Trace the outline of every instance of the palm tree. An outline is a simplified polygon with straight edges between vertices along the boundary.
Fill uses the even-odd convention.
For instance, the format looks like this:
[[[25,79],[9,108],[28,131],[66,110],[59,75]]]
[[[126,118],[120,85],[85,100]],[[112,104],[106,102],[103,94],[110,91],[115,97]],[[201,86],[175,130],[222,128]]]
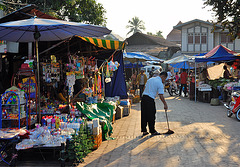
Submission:
[[[127,34],[128,36],[128,34],[133,32],[133,34],[137,32],[143,32],[140,30],[145,30],[145,26],[144,25],[145,23],[137,17],[136,16],[134,17],[130,20],[128,21],[129,25],[126,26],[126,28],[130,28],[130,30]]]

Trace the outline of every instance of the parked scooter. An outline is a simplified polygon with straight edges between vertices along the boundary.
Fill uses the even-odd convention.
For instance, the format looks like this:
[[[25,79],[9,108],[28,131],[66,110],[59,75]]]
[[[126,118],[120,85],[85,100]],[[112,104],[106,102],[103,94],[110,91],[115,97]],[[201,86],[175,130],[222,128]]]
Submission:
[[[234,113],[238,121],[240,121],[240,93],[236,92],[233,92],[231,95],[231,102],[230,100],[229,104],[224,104],[224,105],[227,109],[228,110],[227,115],[229,117],[231,117]]]

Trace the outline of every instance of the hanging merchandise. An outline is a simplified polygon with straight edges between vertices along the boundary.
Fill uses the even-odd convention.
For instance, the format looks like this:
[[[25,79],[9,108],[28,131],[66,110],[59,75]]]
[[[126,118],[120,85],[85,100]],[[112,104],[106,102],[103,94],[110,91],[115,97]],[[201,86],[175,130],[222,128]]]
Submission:
[[[76,62],[75,60],[76,65],[76,69],[75,73],[76,75],[76,79],[80,79],[84,78],[84,68],[85,64],[84,66],[85,62],[84,64],[85,61],[83,57],[79,58],[77,57],[75,58]]]
[[[97,75],[95,73],[94,78],[94,82],[93,86],[94,84],[93,88],[94,96],[98,95],[97,94],[98,88]]]
[[[43,75],[43,79],[46,83],[59,82],[60,80],[60,63],[53,63],[56,61],[54,60],[53,59],[52,63],[41,63],[42,67]]]
[[[75,84],[76,78],[75,77],[75,73],[73,72],[68,72],[66,73],[67,77],[67,81],[68,91],[68,95],[71,97],[72,96],[74,91],[74,87],[73,87]]]
[[[104,97],[105,95],[105,84],[103,84],[102,87],[102,93]],[[104,81],[104,68],[100,69],[102,70],[102,73],[101,78],[102,76],[101,81]]]
[[[105,82],[107,83],[111,82],[110,74],[109,69],[109,65],[110,64],[106,63],[106,75]]]
[[[101,93],[102,91],[102,85],[101,80],[101,76],[102,75],[98,74],[97,85],[98,87],[98,91],[96,92]]]
[[[97,82],[98,90],[97,91],[98,95],[98,99],[101,99],[102,98],[101,94],[102,92],[102,88],[101,77],[99,73],[98,74]]]
[[[98,70],[97,63],[97,59],[95,59],[95,64],[94,71],[97,72]]]
[[[115,63],[112,59],[109,63],[108,61],[109,70],[112,71],[116,71],[118,69],[119,65],[119,64],[116,60]]]

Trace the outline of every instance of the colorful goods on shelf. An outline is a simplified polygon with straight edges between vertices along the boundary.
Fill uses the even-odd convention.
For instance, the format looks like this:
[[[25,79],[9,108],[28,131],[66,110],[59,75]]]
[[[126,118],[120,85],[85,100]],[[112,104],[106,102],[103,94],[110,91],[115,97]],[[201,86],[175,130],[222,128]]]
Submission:
[[[24,90],[22,90],[14,86],[11,87],[4,92],[10,91],[15,93],[19,96],[20,104],[24,104],[26,101],[25,97],[24,93],[25,94]],[[11,104],[15,104],[17,101],[17,97],[12,96],[12,98],[9,97],[9,100],[6,101],[6,103]],[[8,97],[7,95],[6,93],[6,97]]]
[[[22,90],[14,86],[12,86],[12,87],[6,90],[6,91],[1,98],[2,98],[1,104],[2,108],[2,118],[5,119],[17,119],[19,118],[18,116],[20,113],[20,119],[21,118],[26,117],[25,106],[24,104],[26,103],[25,94],[24,90]],[[20,112],[19,110],[20,108]]]
[[[35,98],[36,96],[36,78],[34,77],[26,77],[28,78],[23,78],[21,83],[18,83],[19,88],[25,91],[25,93],[29,94],[30,92],[30,98]]]
[[[50,102],[45,101],[45,105],[42,107],[41,108],[41,113],[44,114],[59,114],[61,110],[62,110],[67,106],[66,104],[62,104],[55,100],[53,103],[48,103]]]
[[[224,90],[229,91],[233,90],[234,87],[240,87],[240,83],[236,82],[228,82],[230,83],[226,83],[223,87]]]
[[[80,117],[75,117],[75,113],[70,116],[70,115],[63,114],[54,116],[43,116],[41,121],[41,125],[44,127],[45,126],[49,129],[61,129],[70,128],[78,130],[80,127],[80,125],[84,123],[84,119],[83,119]]]
[[[34,60],[25,60],[24,64],[28,64],[29,68],[33,69],[33,66]]]

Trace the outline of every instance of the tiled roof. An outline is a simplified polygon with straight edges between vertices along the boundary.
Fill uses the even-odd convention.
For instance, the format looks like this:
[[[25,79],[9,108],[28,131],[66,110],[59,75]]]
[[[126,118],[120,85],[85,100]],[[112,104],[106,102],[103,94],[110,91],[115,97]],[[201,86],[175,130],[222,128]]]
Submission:
[[[131,37],[127,38],[127,40],[130,46],[131,45],[157,45],[165,47],[180,47],[178,46],[177,45],[173,43],[168,41],[162,37],[161,37],[150,35],[145,34],[137,32],[138,33],[133,34]],[[139,39],[141,38],[141,40],[137,40]]]
[[[173,29],[167,36],[167,40],[171,42],[181,42],[181,30],[175,29]],[[183,24],[182,23],[180,20],[177,25]]]
[[[190,21],[174,26],[174,30],[175,29],[181,30],[183,26],[185,26],[191,24],[195,22],[198,22],[206,24],[213,26],[213,23],[212,23],[208,21],[204,21],[199,19],[195,19]],[[218,27],[219,27],[219,25],[215,25]]]
[[[36,9],[38,7],[35,5],[30,4],[32,5],[28,5],[20,9],[9,14],[5,16],[0,19],[0,23],[8,22],[11,21],[15,21],[19,20],[28,19],[34,16],[36,16],[40,18],[56,19],[58,18],[55,18],[40,11]]]
[[[158,56],[159,52],[164,51],[166,51],[168,47],[164,47],[157,45],[127,45],[126,47],[126,51],[129,52],[141,52],[154,56]]]

